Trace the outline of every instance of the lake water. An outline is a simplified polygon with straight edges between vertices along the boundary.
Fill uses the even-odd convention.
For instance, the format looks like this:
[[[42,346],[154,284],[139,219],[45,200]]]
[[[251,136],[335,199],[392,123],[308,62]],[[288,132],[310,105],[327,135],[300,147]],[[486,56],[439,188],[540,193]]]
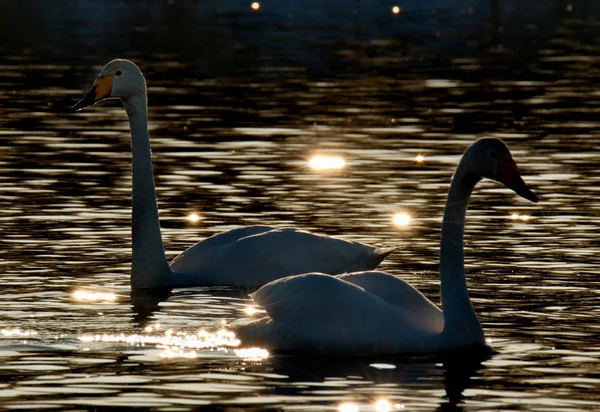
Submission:
[[[576,411],[600,409],[600,235],[600,133],[600,2],[582,1],[399,1],[400,13],[394,15],[391,2],[266,1],[254,12],[249,2],[204,2],[42,1],[0,2],[0,256],[0,410],[107,410],[134,407],[159,411],[217,410],[384,411],[487,411],[491,410]],[[130,297],[130,151],[127,118],[118,102],[108,102],[78,114],[69,109],[87,90],[101,67],[115,56],[133,59],[148,77],[150,128],[163,237],[169,258],[203,238],[223,230],[258,223],[301,228],[360,241],[404,246],[380,267],[407,280],[439,303],[438,246],[443,205],[454,167],[465,148],[480,136],[504,138],[541,203],[530,204],[493,182],[482,182],[475,191],[467,218],[465,250],[470,293],[489,342],[498,354],[481,358],[468,352],[443,359],[399,357],[353,359],[306,357],[237,351],[223,327],[247,315],[248,292],[226,287],[183,288],[161,297]],[[343,156],[347,167],[335,172],[317,172],[306,165],[314,154]],[[400,211],[413,216],[409,226],[399,228],[392,219]],[[194,223],[187,218],[194,212],[202,219]]]

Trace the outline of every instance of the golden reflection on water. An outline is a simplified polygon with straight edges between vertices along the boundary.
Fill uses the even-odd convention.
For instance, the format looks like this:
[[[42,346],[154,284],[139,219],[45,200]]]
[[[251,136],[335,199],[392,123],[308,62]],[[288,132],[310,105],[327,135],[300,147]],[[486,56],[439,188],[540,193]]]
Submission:
[[[197,353],[194,351],[186,351],[181,349],[165,348],[161,354],[160,353],[159,357],[169,359],[181,358],[188,359],[193,359],[197,358]]]
[[[248,306],[244,308],[244,311],[247,316],[252,316],[258,312],[258,310],[256,307],[252,306]]]
[[[191,213],[191,214],[187,216],[187,220],[192,223],[196,223],[200,221],[201,219],[201,217],[196,213]]]
[[[425,159],[423,155],[420,154],[415,157],[415,162],[418,163],[423,163]]]
[[[374,368],[377,369],[395,369],[396,367],[396,366],[392,364],[380,363],[372,363],[374,364],[369,364],[369,366]]]
[[[400,410],[404,409],[404,405],[399,403],[393,404],[386,399],[380,398],[370,405],[365,405],[362,407],[355,403],[349,402],[345,402],[339,405],[337,410],[340,412],[358,412],[362,410],[366,411],[387,412],[394,410]]]
[[[82,343],[122,343],[133,346],[140,346],[153,345],[166,351],[165,357],[173,357],[180,353],[184,357],[190,357],[189,350],[228,347],[235,347],[240,345],[240,341],[233,332],[223,329],[221,329],[214,333],[203,330],[201,330],[194,334],[189,334],[185,332],[179,332],[175,333],[171,328],[161,335],[143,334],[107,334],[85,335],[77,337]]]
[[[513,220],[520,220],[524,222],[525,222],[529,221],[530,217],[529,215],[521,215],[517,213],[514,213],[509,217]]]
[[[146,332],[153,332],[151,331],[160,329],[160,325],[159,323],[155,323],[157,324],[151,325],[146,326],[145,331]]]
[[[410,215],[404,212],[399,212],[401,213],[396,213],[393,218],[393,221],[396,226],[403,227],[407,226],[410,222],[411,218]]]
[[[333,156],[315,155],[310,159],[308,164],[311,169],[316,170],[337,170],[341,169],[346,166],[345,160],[341,157],[337,156]]]
[[[93,302],[114,302],[116,299],[116,294],[109,292],[95,292],[83,290],[76,290],[72,295],[74,299],[78,301]]]
[[[19,328],[15,328],[11,329],[1,329],[0,332],[1,336],[7,338],[24,338],[31,337],[37,335],[37,332],[32,330],[23,330]]]
[[[343,403],[339,405],[338,410],[340,412],[358,412],[359,410],[358,405],[357,405],[353,403]]]
[[[379,400],[375,402],[375,410],[378,412],[389,412],[392,408],[392,404],[388,401],[384,399],[379,399]]]
[[[251,348],[246,348],[234,349],[234,353],[239,357],[245,360],[250,361],[261,361],[269,357],[269,353],[266,349],[253,347]]]

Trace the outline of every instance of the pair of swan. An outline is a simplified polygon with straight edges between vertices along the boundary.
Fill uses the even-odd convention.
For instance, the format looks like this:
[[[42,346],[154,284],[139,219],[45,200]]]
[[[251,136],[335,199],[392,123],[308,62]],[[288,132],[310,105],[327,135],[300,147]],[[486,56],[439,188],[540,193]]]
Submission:
[[[92,89],[74,106],[74,110],[80,110],[109,98],[117,98],[121,100],[129,118],[132,148],[132,188],[133,192],[132,229],[132,260],[131,289],[148,289],[220,285],[231,285],[241,287],[261,286],[281,277],[312,272],[335,274],[373,269],[396,248],[380,248],[358,242],[347,241],[291,228],[280,229],[265,225],[244,227],[217,234],[194,245],[179,255],[169,264],[166,258],[160,228],[153,174],[147,115],[147,96],[144,76],[135,64],[127,60],[118,59],[110,62],[103,68],[94,82]]]
[[[508,149],[500,139],[485,138],[477,141],[465,151],[452,179],[443,216],[440,255],[441,298],[442,310],[407,282],[383,272],[363,272],[334,276],[316,273],[293,276],[271,282],[257,290],[252,296],[255,303],[266,310],[267,317],[234,327],[236,334],[245,345],[259,345],[272,350],[310,353],[324,355],[358,356],[405,353],[438,353],[468,345],[481,345],[485,343],[483,330],[470,301],[465,278],[463,239],[465,218],[468,201],[477,182],[484,178],[498,181],[530,201],[537,202],[538,198],[525,184]]]
[[[407,282],[383,272],[362,272],[376,267],[393,249],[383,249],[291,229],[278,229],[268,226],[253,226],[221,233],[194,245],[168,264],[166,259],[160,231],[152,170],[150,146],[147,125],[147,104],[145,80],[137,66],[127,60],[114,60],[104,67],[90,91],[74,108],[79,110],[108,98],[120,98],[129,116],[132,140],[133,180],[133,258],[131,284],[133,289],[222,284],[245,286],[265,285],[252,295],[254,301],[267,311],[266,317],[234,328],[245,346],[260,345],[272,350],[312,353],[324,355],[358,356],[400,353],[435,353],[466,345],[484,343],[483,330],[470,301],[464,271],[463,232],[468,201],[477,182],[483,178],[498,181],[529,201],[538,202],[537,197],[525,184],[508,148],[501,140],[493,138],[479,139],[465,151],[452,179],[443,217],[440,257],[442,310]],[[330,274],[356,272],[335,276]]]

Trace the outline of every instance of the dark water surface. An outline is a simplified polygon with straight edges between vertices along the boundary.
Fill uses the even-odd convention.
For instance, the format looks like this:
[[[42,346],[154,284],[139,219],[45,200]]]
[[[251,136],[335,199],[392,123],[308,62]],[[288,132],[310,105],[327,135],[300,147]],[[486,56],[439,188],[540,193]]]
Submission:
[[[138,407],[160,411],[213,410],[331,410],[335,411],[488,410],[576,411],[598,409],[600,401],[600,268],[600,133],[600,3],[593,1],[413,1],[398,1],[401,13],[393,15],[390,2],[265,1],[255,13],[248,2],[33,1],[0,3],[0,296],[0,409],[81,410]],[[129,298],[130,245],[130,150],[127,117],[116,101],[77,114],[69,111],[108,59],[125,56],[139,64],[148,79],[152,146],[163,237],[170,258],[205,236],[230,228],[259,223],[297,227],[365,242],[405,245],[381,267],[413,283],[435,302],[439,302],[437,266],[440,221],[450,178],[462,151],[479,136],[498,136],[507,142],[524,175],[542,201],[533,206],[492,181],[479,184],[471,203],[466,226],[466,259],[471,296],[491,345],[499,353],[481,362],[469,352],[442,359],[389,357],[382,359],[313,358],[241,352],[225,345],[233,337],[217,330],[246,315],[247,292],[224,287],[177,290],[160,300]],[[347,167],[335,172],[318,172],[306,165],[313,154],[342,155]],[[400,211],[413,216],[407,227],[394,226],[393,216]],[[202,217],[198,223],[187,220],[193,212]]]

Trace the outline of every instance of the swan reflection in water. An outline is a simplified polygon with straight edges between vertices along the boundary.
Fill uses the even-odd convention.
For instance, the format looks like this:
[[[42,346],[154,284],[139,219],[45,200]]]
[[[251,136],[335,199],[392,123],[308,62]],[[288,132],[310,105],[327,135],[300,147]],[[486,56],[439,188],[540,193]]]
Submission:
[[[402,398],[402,394],[411,394],[416,390],[431,390],[433,381],[439,382],[439,387],[445,389],[445,396],[438,406],[437,411],[462,411],[458,405],[464,400],[464,391],[476,386],[476,377],[484,367],[482,363],[492,357],[495,352],[489,346],[473,345],[449,351],[438,356],[426,357],[389,356],[383,357],[348,358],[273,355],[263,362],[261,367],[269,366],[271,373],[287,376],[290,383],[301,382],[304,394],[310,394],[310,382],[336,384],[331,380],[333,376],[340,379],[340,385],[345,387],[343,378],[348,377],[355,382],[357,376],[371,388],[367,391],[358,391],[346,400],[340,402],[339,406],[346,405],[349,411],[352,404],[360,411],[374,411],[385,410],[394,411],[411,409]],[[391,398],[389,384],[393,384],[395,388]],[[322,385],[315,385],[315,391],[323,390]],[[290,389],[275,388],[283,392]],[[378,393],[380,386],[383,390]]]
[[[172,288],[166,288],[162,289],[131,289],[130,295],[131,303],[134,314],[134,321],[139,327],[144,328],[146,327],[149,320],[155,312],[159,311],[159,305],[168,299],[172,294]]]

